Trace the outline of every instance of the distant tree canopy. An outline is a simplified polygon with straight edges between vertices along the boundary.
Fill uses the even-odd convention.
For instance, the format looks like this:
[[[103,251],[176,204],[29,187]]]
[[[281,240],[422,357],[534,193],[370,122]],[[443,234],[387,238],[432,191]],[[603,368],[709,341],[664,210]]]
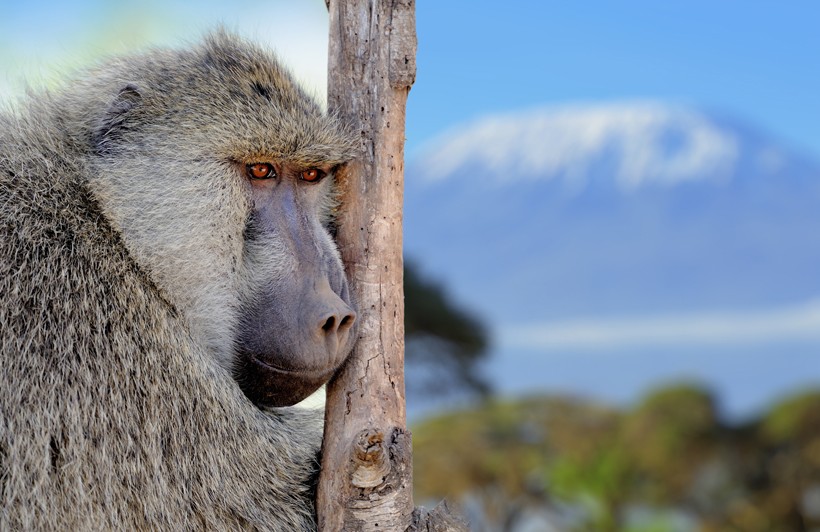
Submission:
[[[482,323],[474,316],[454,303],[441,285],[422,277],[414,263],[406,261],[404,271],[405,303],[405,328],[407,343],[407,365],[424,366],[424,383],[408,381],[407,385],[411,390],[435,393],[446,393],[450,391],[464,391],[486,395],[489,391],[489,385],[480,372],[479,364],[485,358],[488,345],[488,335]]]
[[[757,417],[738,425],[721,419],[714,394],[696,383],[679,383],[654,390],[632,407],[619,410],[576,398],[549,396],[490,401],[478,406],[426,419],[413,428],[415,490],[418,500],[479,498],[489,520],[496,523],[514,520],[522,508],[540,508],[576,524],[570,530],[625,531],[670,531],[696,529],[705,532],[732,531],[766,532],[820,530],[820,389],[810,389],[781,399]],[[686,514],[697,526],[686,528],[674,524],[675,515]]]

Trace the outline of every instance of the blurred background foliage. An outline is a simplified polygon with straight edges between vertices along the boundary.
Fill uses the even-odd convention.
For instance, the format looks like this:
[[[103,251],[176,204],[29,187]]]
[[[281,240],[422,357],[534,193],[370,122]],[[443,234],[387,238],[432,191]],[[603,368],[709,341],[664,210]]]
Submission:
[[[486,356],[489,342],[488,333],[480,321],[453,301],[442,285],[423,277],[414,262],[406,261],[404,272],[406,352],[407,364],[414,366],[409,370],[423,373],[416,378],[408,381],[407,386],[412,394],[425,394],[446,395],[465,392],[472,395],[485,396],[490,393],[489,383],[481,373],[480,364]]]
[[[434,417],[418,423],[414,429],[415,487],[418,501],[446,498],[463,501],[478,530],[584,530],[675,531],[679,530],[771,532],[793,532],[820,528],[820,393],[812,390],[783,399],[759,417],[742,424],[728,424],[720,420],[712,393],[695,384],[675,384],[652,391],[632,408],[620,410],[573,397],[537,396],[515,400],[491,400],[481,406]]]

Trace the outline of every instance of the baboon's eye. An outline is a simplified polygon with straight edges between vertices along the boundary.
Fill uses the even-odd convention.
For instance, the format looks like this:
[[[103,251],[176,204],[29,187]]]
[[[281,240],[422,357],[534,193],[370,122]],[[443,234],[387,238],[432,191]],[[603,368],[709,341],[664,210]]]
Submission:
[[[247,167],[249,176],[254,179],[262,179],[275,178],[276,176],[275,170],[271,164],[267,163],[256,163],[254,164],[249,164]]]
[[[301,179],[310,182],[315,182],[321,180],[325,175],[325,173],[315,168],[311,168],[306,170],[301,173]]]

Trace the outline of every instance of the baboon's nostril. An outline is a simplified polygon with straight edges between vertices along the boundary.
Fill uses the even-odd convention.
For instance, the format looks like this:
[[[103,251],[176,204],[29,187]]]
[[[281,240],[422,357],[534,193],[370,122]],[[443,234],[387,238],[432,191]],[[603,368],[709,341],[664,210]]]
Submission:
[[[336,319],[335,320],[335,316],[330,316],[325,322],[322,328],[325,332],[332,332],[334,328]]]
[[[341,320],[339,326],[340,329],[348,328],[352,325],[355,320],[355,314],[346,314]]]

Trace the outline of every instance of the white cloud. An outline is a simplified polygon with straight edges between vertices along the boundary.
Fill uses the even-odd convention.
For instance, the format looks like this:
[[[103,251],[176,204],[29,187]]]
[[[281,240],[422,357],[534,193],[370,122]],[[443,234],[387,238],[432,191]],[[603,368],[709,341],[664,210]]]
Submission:
[[[505,347],[521,347],[547,350],[570,349],[602,350],[629,347],[662,346],[675,346],[744,345],[787,340],[820,340],[820,299],[804,304],[765,310],[725,312],[708,312],[693,314],[604,319],[586,319],[551,322],[521,326],[501,327],[498,336],[499,343]]]

